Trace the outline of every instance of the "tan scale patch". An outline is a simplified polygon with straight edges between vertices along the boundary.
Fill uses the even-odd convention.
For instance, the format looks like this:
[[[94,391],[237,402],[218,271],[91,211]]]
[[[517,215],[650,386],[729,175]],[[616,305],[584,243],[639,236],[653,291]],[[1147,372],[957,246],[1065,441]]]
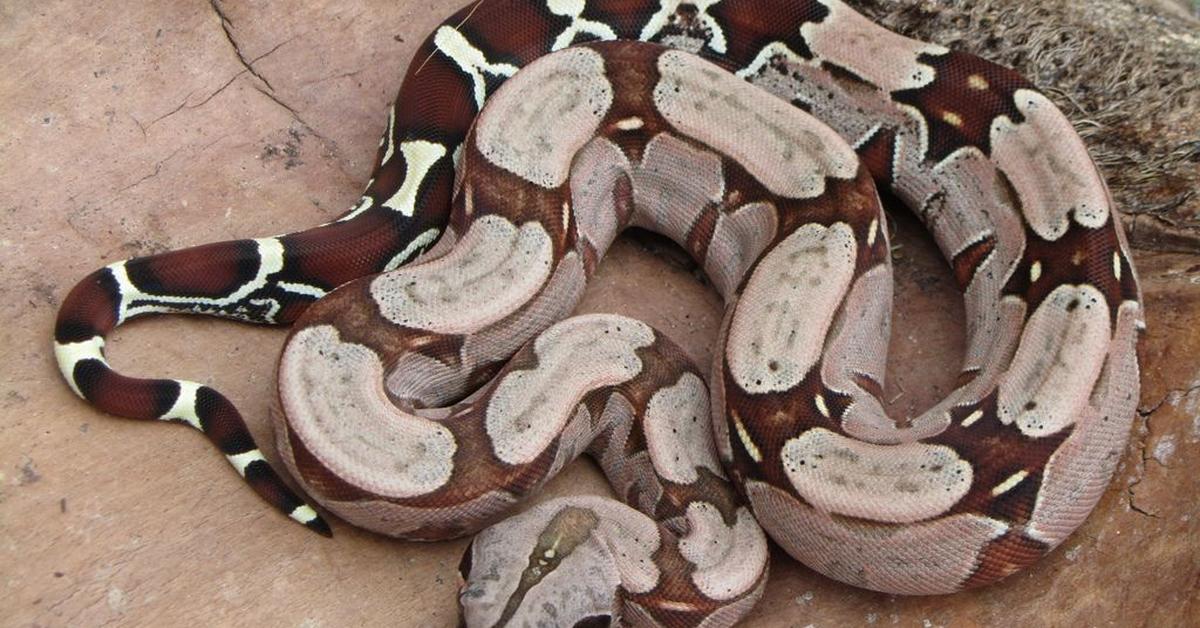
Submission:
[[[749,481],[746,489],[757,519],[773,538],[794,558],[827,576],[852,585],[877,591],[905,595],[945,594],[958,591],[974,572],[980,553],[993,540],[1003,535],[1009,528],[997,520],[975,515],[963,514],[900,526],[859,523],[831,515],[804,504],[779,489],[758,481]]]
[[[1136,302],[1125,302],[1118,308],[1116,329],[1106,361],[1083,413],[1072,432],[1056,451],[1044,467],[1041,485],[1027,529],[1029,535],[1054,547],[1065,540],[1085,519],[1108,486],[1113,473],[1125,452],[1125,445],[1139,398],[1139,371],[1136,348],[1141,308]]]
[[[821,376],[826,387],[851,397],[840,416],[842,429],[853,438],[876,444],[895,444],[932,436],[942,431],[945,423],[928,414],[914,420],[909,427],[902,428],[886,414],[880,401],[871,391],[862,387],[860,376],[865,376],[876,382],[882,382],[885,374],[885,361],[890,335],[890,319],[893,287],[891,266],[881,263],[859,276],[853,284],[826,340]]]
[[[1011,182],[1019,197],[1026,220],[1037,234],[1048,241],[1058,240],[1067,230],[1071,219],[1087,228],[1099,228],[1107,222],[1110,210],[1105,187],[1083,143],[1070,123],[1045,96],[1030,90],[1018,90],[1014,96],[1017,107],[1026,119],[1020,124],[1013,124],[1006,116],[994,120],[991,131],[992,157]]]
[[[290,339],[280,360],[279,373],[279,396],[293,431],[317,459],[334,474],[352,484],[379,495],[400,498],[427,494],[449,482],[453,471],[453,458],[457,445],[450,430],[434,422],[401,412],[393,405],[383,387],[384,377],[383,366],[375,353],[365,346],[340,341],[337,329],[327,325],[301,329]]]
[[[1063,285],[1054,290],[1032,314],[1022,334],[1020,343],[1007,373],[1000,383],[997,410],[1000,420],[1005,424],[1015,423],[1024,435],[1036,438],[1053,434],[1078,420],[1099,375],[1109,348],[1109,312],[1104,296],[1095,287]]]
[[[426,264],[404,267],[377,277],[370,283],[370,293],[382,316],[394,324],[446,334],[464,334],[476,331],[515,312],[534,296],[550,276],[554,244],[544,227],[534,221],[518,226],[498,215],[487,215],[475,221],[464,236],[449,253]]]
[[[634,224],[650,229],[682,242],[686,240],[689,231],[708,205],[719,202],[724,197],[725,181],[720,157],[711,151],[703,150],[673,135],[662,133],[649,140],[640,163],[632,172],[633,192],[637,212],[634,217]]]
[[[557,436],[572,414],[574,407],[586,393],[601,387],[628,381],[640,373],[643,364],[635,352],[654,343],[654,331],[643,323],[622,317],[607,315],[591,315],[571,318],[550,328],[536,339],[534,345],[537,361],[536,368],[510,372],[498,382],[488,403],[485,426],[496,456],[507,464],[529,463],[542,453]]]
[[[746,508],[738,508],[736,522],[731,526],[726,525],[719,510],[709,502],[697,501],[688,505],[686,513],[689,532],[679,542],[679,553],[696,567],[691,579],[700,591],[710,599],[724,601],[742,595],[755,586],[765,567],[768,557],[766,537]]]
[[[476,128],[476,144],[484,158],[499,167],[543,188],[554,189],[566,182],[574,154],[596,134],[613,100],[612,87],[605,78],[603,58],[596,51],[586,48],[570,48],[559,54],[542,57],[521,70],[525,80],[507,82],[488,100],[487,115],[479,116]]]
[[[669,51],[659,56],[658,67],[661,77],[653,92],[654,104],[664,118],[680,131],[729,156],[745,168],[773,193],[790,198],[813,198],[825,192],[825,177],[852,179],[859,169],[857,155],[834,131],[797,108],[743,81],[694,55],[676,51]]]
[[[941,55],[949,51],[944,47],[907,38],[885,29],[854,11],[839,0],[818,0],[829,8],[831,14],[820,22],[806,22],[800,30],[805,42],[817,58],[831,62],[848,69],[886,92],[892,92],[920,87],[934,81],[934,69],[917,61],[921,54]]]
[[[708,391],[700,377],[687,371],[672,385],[661,388],[652,395],[645,410],[644,427],[648,450],[656,471],[664,479],[681,484],[695,482],[698,478],[697,468],[705,468],[720,477],[724,473],[716,458],[709,418],[710,414]]]
[[[810,223],[799,228],[770,251],[756,268],[736,306],[727,343],[727,359],[733,379],[749,393],[783,392],[800,383],[819,358],[824,338],[848,288],[855,268],[856,246],[853,230],[845,223],[839,222],[830,227]]]
[[[349,524],[392,537],[420,541],[440,541],[457,535],[474,533],[492,522],[498,514],[511,511],[517,506],[517,499],[509,492],[502,490],[492,490],[472,499],[449,504],[441,508],[433,508],[422,506],[408,506],[381,499],[363,499],[345,500],[323,499],[321,505]]]
[[[729,213],[722,212],[718,217],[707,251],[704,263],[705,272],[717,290],[726,300],[730,299],[752,265],[774,238],[778,228],[778,215],[775,207],[766,203],[751,203],[740,207]]]
[[[969,491],[973,474],[971,464],[949,447],[919,443],[880,445],[861,442],[822,428],[813,428],[786,442],[781,453],[784,470],[796,491],[815,507],[831,513],[890,523],[909,523],[942,515]]]
[[[614,195],[618,181],[630,172],[631,166],[627,157],[615,143],[603,137],[597,137],[585,145],[575,156],[571,171],[571,196],[578,232],[594,246],[599,254],[603,254],[616,237],[621,223],[614,209]]]
[[[586,277],[582,260],[576,252],[571,251],[561,258],[550,277],[533,301],[524,305],[518,312],[499,321],[478,332],[470,334],[464,341],[459,354],[464,370],[471,370],[481,365],[505,359],[514,353],[537,334],[555,321],[565,319],[574,310],[586,287]]]

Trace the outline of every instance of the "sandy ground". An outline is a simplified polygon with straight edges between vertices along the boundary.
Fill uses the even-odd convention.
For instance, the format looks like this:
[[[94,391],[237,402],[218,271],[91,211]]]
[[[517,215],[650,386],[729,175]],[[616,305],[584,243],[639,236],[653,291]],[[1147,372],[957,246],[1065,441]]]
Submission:
[[[331,218],[356,200],[385,121],[384,113],[418,40],[461,2],[312,1],[301,7],[261,1],[223,4],[229,36],[213,6],[205,0],[0,2],[0,358],[0,624],[18,626],[148,625],[447,626],[456,624],[457,563],[466,540],[418,545],[375,536],[335,521],[335,539],[321,539],[265,509],[200,435],[183,428],[123,421],[97,413],[74,397],[58,376],[49,347],[53,317],[61,298],[84,273],[113,260],[210,241],[291,231]],[[944,597],[900,598],[862,591],[825,579],[776,551],[768,590],[749,624],[759,626],[1179,625],[1199,615],[1200,511],[1200,358],[1200,256],[1137,253],[1150,323],[1142,348],[1144,379],[1141,410],[1118,476],[1085,526],[1038,565],[993,587]],[[272,459],[265,417],[270,378],[284,332],[219,321],[173,317],[129,325],[114,336],[109,357],[128,374],[187,377],[221,389],[241,407]],[[915,414],[946,392],[962,350],[961,308],[948,273],[925,236],[902,211],[897,213],[899,286],[888,393],[895,414]],[[645,235],[621,240],[603,265],[580,311],[611,311],[645,318],[706,364],[721,304],[678,249]],[[553,483],[547,495],[608,490],[592,464],[581,460]]]

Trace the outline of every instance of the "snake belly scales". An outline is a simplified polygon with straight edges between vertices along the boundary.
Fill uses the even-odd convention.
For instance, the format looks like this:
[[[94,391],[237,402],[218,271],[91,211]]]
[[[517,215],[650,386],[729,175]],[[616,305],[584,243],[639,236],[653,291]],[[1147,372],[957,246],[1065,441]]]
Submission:
[[[1124,449],[1140,387],[1135,345],[1144,324],[1137,281],[1112,198],[1078,135],[1052,103],[1019,75],[976,57],[898,36],[832,0],[522,0],[475,3],[449,18],[422,44],[396,98],[370,183],[358,204],[334,222],[283,236],[216,243],[113,263],[82,279],[63,303],[54,333],[57,362],[73,390],[102,411],[125,417],[188,423],[208,436],[257,493],[284,514],[325,535],[330,527],[269,467],[232,403],[210,387],[180,380],[127,378],[111,369],[103,354],[105,334],[128,320],[152,313],[198,313],[293,327],[279,363],[274,428],[283,465],[309,496],[347,522],[396,537],[432,541],[480,532],[467,552],[460,600],[466,623],[728,625],[750,611],[767,582],[768,535],[796,559],[831,578],[900,595],[945,593],[992,582],[1036,561],[1079,526],[1102,494]],[[889,241],[875,184],[891,189],[930,229],[965,295],[967,342],[957,389],[915,419],[892,421],[880,404],[892,289]],[[673,239],[700,263],[727,306],[708,382],[665,336],[639,321],[611,315],[569,317],[608,246],[629,225],[652,229]],[[561,498],[495,523],[583,451],[597,460],[624,503],[593,497]]]

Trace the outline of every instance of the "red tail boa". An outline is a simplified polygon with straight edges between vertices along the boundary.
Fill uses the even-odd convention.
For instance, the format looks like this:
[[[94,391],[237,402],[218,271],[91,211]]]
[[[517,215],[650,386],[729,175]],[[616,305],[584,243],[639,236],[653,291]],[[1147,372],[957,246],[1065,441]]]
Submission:
[[[763,591],[767,569],[766,532],[792,555],[823,574],[870,589],[909,594],[948,592],[995,581],[1031,563],[1064,540],[1094,506],[1118,462],[1137,400],[1136,336],[1143,319],[1135,274],[1108,190],[1068,121],[1022,77],[978,58],[891,34],[834,0],[547,0],[474,4],[447,20],[418,51],[390,117],[374,176],[358,206],[335,222],[285,236],[213,244],[110,264],[81,281],[62,305],[56,329],[56,356],[69,385],[99,409],[122,416],[189,423],[209,436],[258,493],[291,517],[326,535],[329,526],[268,467],[233,405],[213,389],[187,381],[128,379],[103,359],[104,335],[128,319],[159,312],[200,313],[295,326],[280,361],[276,438],[286,466],[309,495],[350,523],[409,539],[440,539],[474,533],[505,514],[582,451],[593,455],[629,506],[595,498],[556,499],[479,534],[465,560],[471,571],[461,597],[468,624],[625,622],[724,626],[744,616]],[[934,234],[966,296],[968,343],[958,389],[914,420],[898,423],[883,414],[881,396],[892,284],[887,230],[872,178],[907,203]],[[674,238],[699,261],[728,306],[708,385],[667,339],[641,322],[614,316],[567,317],[615,235],[634,224]]]

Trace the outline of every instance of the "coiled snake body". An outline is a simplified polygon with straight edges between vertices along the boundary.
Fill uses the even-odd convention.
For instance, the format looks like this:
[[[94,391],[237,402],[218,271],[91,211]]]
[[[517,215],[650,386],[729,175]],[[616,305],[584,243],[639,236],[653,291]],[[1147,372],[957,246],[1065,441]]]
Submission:
[[[150,312],[192,312],[294,326],[279,364],[276,434],[284,464],[309,495],[350,523],[398,537],[435,540],[473,533],[492,523],[584,450],[597,459],[626,505],[591,497],[551,501],[480,533],[467,555],[462,604],[468,624],[607,621],[724,626],[746,614],[766,586],[766,532],[793,556],[828,576],[875,590],[912,594],[947,592],[991,582],[1035,561],[1078,527],[1104,490],[1123,449],[1139,388],[1135,344],[1142,317],[1136,278],[1106,186],[1067,120],[1019,75],[974,57],[892,35],[834,0],[550,0],[475,4],[447,20],[421,47],[391,114],[374,176],[358,206],[335,222],[286,236],[220,243],[111,264],[80,282],[61,306],[55,351],[69,384],[93,405],[120,416],[191,423],[209,436],[258,493],[289,516],[325,534],[328,525],[283,484],[261,456],[233,405],[211,388],[185,381],[128,379],[112,370],[103,358],[104,337],[115,325]],[[966,296],[968,342],[958,388],[919,417],[900,423],[887,418],[879,401],[889,329],[891,269],[886,225],[872,179],[904,200],[933,232]],[[644,323],[608,314],[567,318],[615,235],[628,226],[643,226],[673,238],[696,258],[728,305],[708,384],[674,345]]]

